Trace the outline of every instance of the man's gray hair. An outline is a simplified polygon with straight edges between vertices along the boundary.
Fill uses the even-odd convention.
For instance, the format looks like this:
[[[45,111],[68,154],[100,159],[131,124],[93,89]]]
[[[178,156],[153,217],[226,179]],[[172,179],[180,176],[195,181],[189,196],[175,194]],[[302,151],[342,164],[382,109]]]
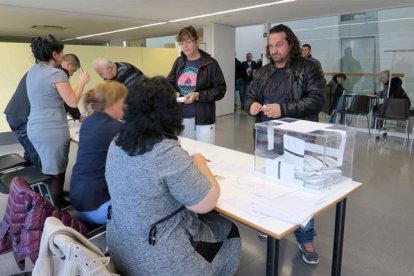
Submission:
[[[388,70],[384,70],[380,72],[382,74],[386,74],[389,78],[390,74],[390,70],[386,69]]]
[[[102,67],[106,68],[112,65],[113,63],[112,61],[104,58],[98,58],[93,61],[93,66],[96,67]]]

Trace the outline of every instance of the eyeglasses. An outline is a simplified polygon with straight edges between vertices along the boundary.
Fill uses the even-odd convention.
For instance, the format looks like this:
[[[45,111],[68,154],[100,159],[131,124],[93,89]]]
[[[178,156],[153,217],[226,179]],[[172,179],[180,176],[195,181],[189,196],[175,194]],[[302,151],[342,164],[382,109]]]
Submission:
[[[178,44],[179,46],[188,45],[195,41],[196,40],[189,39],[187,40],[178,42]]]

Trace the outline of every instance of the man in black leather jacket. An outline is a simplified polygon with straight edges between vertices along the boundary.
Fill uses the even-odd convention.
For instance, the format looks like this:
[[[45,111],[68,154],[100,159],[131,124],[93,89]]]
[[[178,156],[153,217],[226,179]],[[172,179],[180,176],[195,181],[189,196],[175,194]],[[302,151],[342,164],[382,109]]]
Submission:
[[[272,62],[257,70],[252,82],[247,98],[246,104],[251,115],[256,116],[256,121],[259,122],[282,117],[289,117],[309,120],[318,121],[318,114],[321,110],[325,101],[325,85],[326,83],[322,69],[314,62],[301,56],[299,41],[290,28],[281,24],[272,28],[269,33],[267,50],[267,54]]]
[[[266,121],[282,117],[289,117],[309,120],[318,121],[318,113],[322,110],[325,100],[325,81],[323,72],[321,68],[318,64],[311,60],[301,57],[300,46],[299,41],[290,28],[281,24],[270,29],[268,40],[267,51],[267,55],[272,62],[258,69],[253,79],[248,95],[246,104],[250,115],[256,116],[256,122]],[[295,236],[304,261],[310,264],[315,264],[319,262],[319,257],[313,245],[313,237],[315,236],[314,221],[312,218],[305,226],[298,228],[295,232]]]

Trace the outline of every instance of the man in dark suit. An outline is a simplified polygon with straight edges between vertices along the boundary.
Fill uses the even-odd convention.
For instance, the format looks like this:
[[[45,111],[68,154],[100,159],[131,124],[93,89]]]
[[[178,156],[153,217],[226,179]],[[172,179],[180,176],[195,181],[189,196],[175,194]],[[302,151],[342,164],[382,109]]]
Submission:
[[[253,54],[249,52],[249,53],[246,54],[246,61],[241,62],[241,75],[242,80],[241,91],[241,108],[244,109],[245,103],[245,97],[249,90],[251,81],[253,80],[253,76],[257,68],[257,64],[256,63],[253,59]]]

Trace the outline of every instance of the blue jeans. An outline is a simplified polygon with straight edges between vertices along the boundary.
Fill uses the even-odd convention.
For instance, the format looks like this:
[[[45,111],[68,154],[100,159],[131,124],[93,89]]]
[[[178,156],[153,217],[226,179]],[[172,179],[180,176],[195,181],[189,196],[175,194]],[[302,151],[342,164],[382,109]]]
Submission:
[[[32,144],[28,138],[27,133],[27,121],[23,121],[10,115],[6,115],[6,118],[9,125],[15,136],[24,149],[24,159],[28,161],[37,166],[40,166],[40,160],[37,152]]]
[[[94,224],[105,224],[107,223],[107,219],[108,209],[112,202],[108,201],[106,202],[96,209],[91,211],[86,211],[80,212],[82,211],[77,211],[77,216],[83,221]]]
[[[314,219],[311,219],[306,225],[299,228],[294,232],[296,239],[299,244],[305,244],[303,243],[313,242],[313,238],[316,234],[314,226]]]
[[[239,94],[240,102],[242,106],[242,97],[241,92],[242,82],[242,78],[241,80],[240,78],[235,80],[235,86],[234,103],[236,108],[237,104],[237,93]]]
[[[336,119],[338,115],[337,116],[337,111],[339,110],[341,111],[345,109],[345,96],[340,96],[337,103],[334,111],[333,112],[329,121],[329,123],[336,123]],[[340,123],[343,123],[343,114],[341,114]]]
[[[251,82],[246,80],[242,80],[242,82],[240,92],[240,99],[242,108],[244,108],[245,102],[246,97],[248,92],[249,92],[250,84]]]

